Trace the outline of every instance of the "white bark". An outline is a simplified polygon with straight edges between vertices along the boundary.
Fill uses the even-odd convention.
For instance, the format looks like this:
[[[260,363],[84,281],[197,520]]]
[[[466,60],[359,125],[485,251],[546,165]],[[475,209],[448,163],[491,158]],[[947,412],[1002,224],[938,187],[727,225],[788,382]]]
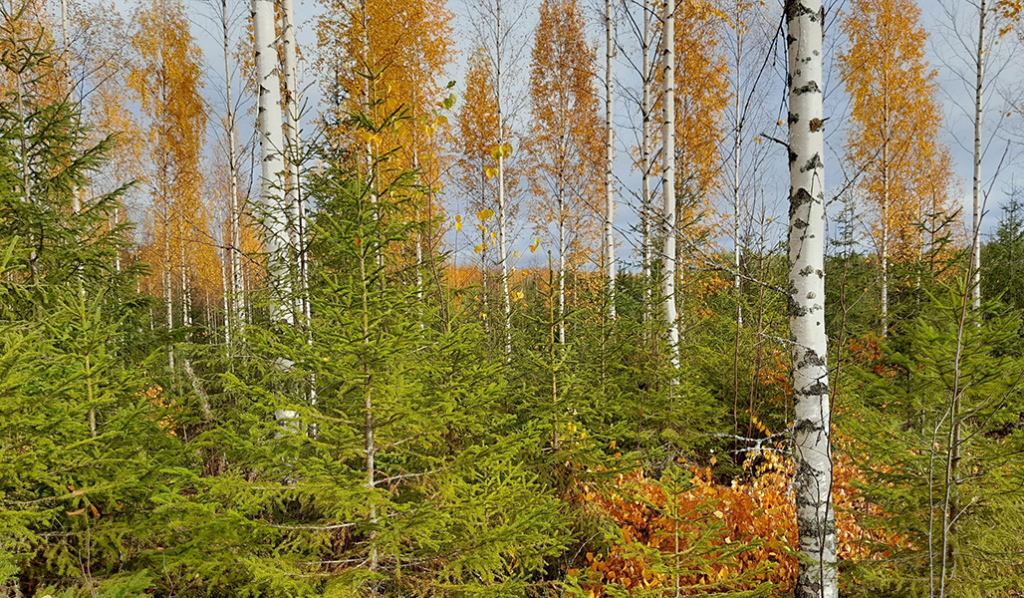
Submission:
[[[605,264],[608,288],[608,316],[613,319],[616,315],[615,302],[615,281],[616,275],[614,225],[614,212],[615,202],[613,172],[614,154],[614,135],[613,118],[614,98],[613,63],[614,47],[613,43],[614,29],[612,0],[605,0],[606,53],[605,118],[606,135],[605,144],[605,189],[606,199],[604,229]]]
[[[291,295],[287,251],[289,240],[288,224],[290,211],[285,199],[281,176],[285,170],[283,151],[284,147],[280,79],[276,70],[277,58],[274,0],[252,0],[252,5],[257,81],[259,91],[258,106],[258,129],[261,148],[261,189],[269,278],[273,293],[271,308],[272,318],[294,324],[294,313],[285,307]]]
[[[985,73],[985,53],[986,21],[988,6],[988,0],[981,0],[979,18],[979,33],[976,57],[976,75],[974,119],[973,174],[973,187],[972,191],[973,205],[972,256],[973,277],[972,278],[973,306],[976,310],[981,308],[981,242],[980,231],[983,203],[981,185],[981,179],[983,108],[983,88]]]
[[[164,260],[162,276],[163,280],[167,327],[168,331],[173,330],[174,326],[173,310],[172,265],[170,242],[170,235],[169,216],[167,216],[167,207],[164,203]],[[173,343],[168,343],[168,360],[170,368],[173,372],[175,364],[174,357]]]
[[[257,81],[259,91],[258,106],[258,130],[261,148],[261,195],[265,233],[265,242],[268,259],[268,276],[271,289],[271,318],[291,325],[295,323],[293,310],[287,308],[291,297],[291,279],[288,271],[289,223],[295,221],[290,217],[291,207],[286,201],[282,179],[285,169],[280,77],[277,72],[276,21],[273,0],[252,0],[252,5]],[[282,430],[294,431],[297,412],[280,408],[274,412]],[[287,369],[292,366],[288,360],[280,359],[282,367]]]
[[[882,170],[883,186],[881,212],[881,248],[880,257],[882,276],[881,303],[881,336],[886,337],[888,330],[889,292],[889,270],[888,266],[889,254],[889,244],[890,230],[889,226],[890,214],[890,184],[889,177],[890,171],[888,93],[888,85],[886,84],[883,113]]]
[[[664,236],[664,243],[662,259],[662,298],[673,365],[678,368],[680,364],[679,331],[676,304],[676,200],[675,177],[675,58],[674,54],[675,44],[674,22],[675,14],[675,0],[666,0],[664,11],[664,25],[662,46],[663,58],[662,64],[664,88],[663,95],[663,173],[662,178],[663,196],[662,229]]]
[[[230,249],[225,252],[224,258],[221,262],[222,294],[222,308],[225,316],[224,329],[225,346],[231,346],[231,336],[232,322],[229,298],[230,294],[229,290],[230,286],[228,272],[228,264],[230,261]]]
[[[310,313],[305,246],[305,229],[303,200],[300,176],[300,166],[301,156],[299,111],[298,100],[299,95],[296,51],[295,22],[293,0],[281,0],[282,24],[281,38],[283,59],[283,79],[285,91],[284,129],[286,137],[286,165],[287,169],[286,200],[290,214],[290,237],[295,257],[295,269],[297,277],[298,294],[296,298],[297,310],[308,326]]]
[[[741,86],[742,82],[741,78],[743,41],[742,16],[742,2],[737,2],[737,10],[735,27],[736,39],[734,101],[734,117],[735,121],[734,134],[733,161],[733,205],[734,211],[733,222],[734,258],[734,290],[736,297],[736,310],[737,326],[741,327],[743,323],[742,308],[742,291],[740,274],[742,251],[740,236],[741,216],[740,170],[741,166],[742,134]]]
[[[566,258],[565,260],[566,246],[565,213],[565,186],[564,181],[560,178],[559,182],[557,200],[559,266],[558,277],[558,282],[559,286],[558,293],[559,344],[564,345],[566,341],[565,310],[565,278]]]
[[[652,84],[650,51],[651,43],[651,29],[650,16],[652,8],[647,0],[643,0],[642,6],[643,14],[643,27],[641,51],[642,85],[641,166],[641,209],[643,276],[645,287],[644,321],[649,320],[651,305],[651,266],[652,262],[651,227],[651,219],[653,212],[651,188],[651,174],[652,168],[651,149],[652,131],[651,124],[653,107],[651,88]]]
[[[502,23],[502,0],[496,0],[495,55],[495,86],[499,149],[498,168],[498,224],[500,271],[504,308],[504,320],[503,324],[506,360],[511,359],[511,298],[509,286],[507,255],[507,211],[505,203],[505,158],[504,154],[505,136],[505,125],[503,100],[502,61],[506,36]]]
[[[836,598],[838,594],[835,515],[832,506],[832,470],[830,436],[830,404],[827,363],[827,340],[825,326],[824,248],[825,238],[823,111],[823,23],[825,15],[821,0],[787,0],[785,7],[789,48],[789,147],[790,151],[789,300],[793,368],[792,377],[795,399],[795,419],[793,428],[794,482],[799,550],[802,556],[795,594],[797,598]]]
[[[244,321],[245,300],[243,292],[243,282],[241,253],[241,213],[238,189],[238,166],[236,150],[236,118],[232,96],[231,56],[227,0],[222,0],[221,4],[222,46],[225,77],[226,113],[225,131],[228,147],[228,171],[230,192],[229,201],[229,233],[230,293],[231,297],[230,309],[226,310],[227,328],[235,327],[235,337],[239,337]]]
[[[62,33],[63,53],[63,59],[69,70],[66,74],[71,85],[71,95],[73,100],[74,92],[74,88],[73,77],[70,71],[70,43],[67,0],[60,0],[60,13]],[[75,215],[81,212],[81,201],[77,189],[72,189],[72,210]]]

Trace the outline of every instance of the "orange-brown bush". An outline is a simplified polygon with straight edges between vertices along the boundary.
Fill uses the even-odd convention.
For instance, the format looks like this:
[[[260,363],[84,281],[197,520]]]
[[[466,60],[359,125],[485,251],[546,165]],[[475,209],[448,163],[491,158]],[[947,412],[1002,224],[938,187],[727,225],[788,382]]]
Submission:
[[[692,467],[690,484],[676,493],[668,489],[680,486],[649,478],[642,469],[617,476],[610,491],[586,486],[581,497],[618,526],[620,533],[603,554],[586,554],[586,571],[580,574],[587,597],[608,596],[608,586],[626,589],[631,594],[679,584],[682,594],[751,590],[761,586],[770,586],[773,597],[791,594],[798,568],[795,507],[791,486],[793,461],[775,452],[762,451],[746,459],[746,477],[724,485],[715,480],[710,468]],[[836,454],[834,495],[840,560],[878,559],[887,553],[869,549],[868,545],[900,543],[899,536],[867,529],[861,524],[865,515],[880,515],[879,509],[865,501],[854,485],[864,477],[847,456]],[[656,550],[675,563],[671,575],[635,546]],[[695,546],[698,541],[708,546]]]

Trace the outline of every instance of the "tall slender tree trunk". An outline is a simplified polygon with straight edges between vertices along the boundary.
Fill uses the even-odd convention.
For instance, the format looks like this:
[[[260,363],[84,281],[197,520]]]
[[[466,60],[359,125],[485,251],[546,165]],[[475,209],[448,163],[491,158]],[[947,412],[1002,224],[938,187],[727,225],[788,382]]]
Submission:
[[[613,120],[614,98],[613,62],[614,50],[614,28],[612,0],[605,0],[606,65],[605,98],[605,126],[606,130],[605,149],[605,188],[606,200],[603,242],[605,250],[604,257],[608,289],[608,317],[614,319],[616,315],[615,300],[615,282],[616,274],[614,228],[614,212],[615,202],[613,173],[614,153],[614,125]]]
[[[888,75],[883,75],[882,140],[881,155],[882,183],[880,241],[881,293],[881,336],[886,337],[888,332],[889,310],[889,262],[891,230],[890,225],[891,197],[890,188],[891,169],[890,156],[890,141],[891,137],[890,118],[890,96]]]
[[[289,241],[288,220],[289,208],[285,200],[282,176],[285,170],[280,78],[277,74],[276,20],[273,0],[252,0],[252,11],[255,47],[256,76],[258,89],[258,127],[261,150],[261,195],[266,232],[265,236],[270,284],[272,288],[271,312],[273,319],[294,324],[294,313],[286,307],[292,295],[288,271],[287,249]]]
[[[642,23],[643,28],[641,52],[642,83],[641,166],[641,211],[643,278],[645,285],[644,321],[649,321],[652,302],[651,279],[652,260],[651,223],[653,212],[651,188],[651,173],[652,169],[651,148],[652,133],[651,124],[653,107],[651,88],[652,84],[650,51],[651,43],[651,28],[650,17],[652,8],[647,0],[642,1],[643,16]]]
[[[63,46],[62,50],[64,63],[69,66],[70,58],[70,41],[67,0],[60,0],[60,12],[62,35],[62,42]],[[76,214],[81,211],[81,202],[77,189],[73,189],[72,198],[72,211]],[[70,88],[69,90],[72,101],[74,94],[74,87],[73,78],[69,67],[66,71]]]
[[[503,99],[503,66],[502,62],[505,36],[502,30],[502,0],[497,0],[496,5],[495,54],[495,84],[498,136],[498,226],[501,286],[503,296],[504,318],[503,326],[504,336],[504,352],[506,361],[511,360],[511,301],[507,257],[507,210],[505,194],[505,121]]]
[[[566,262],[565,255],[566,251],[565,208],[565,188],[564,180],[560,177],[558,184],[557,206],[558,214],[558,240],[559,260],[558,283],[559,287],[558,294],[558,315],[559,323],[558,327],[559,337],[559,344],[564,345],[566,341],[565,310],[565,270]]]
[[[288,253],[292,207],[286,200],[282,176],[285,172],[283,125],[281,102],[281,82],[277,72],[276,19],[273,0],[252,0],[252,5],[258,97],[258,128],[261,150],[261,195],[265,232],[265,243],[268,256],[268,276],[271,289],[271,318],[293,326],[295,322],[294,310],[289,309],[293,297]],[[294,430],[297,412],[286,409],[277,409],[274,415],[284,429]],[[292,364],[282,359],[282,365],[288,369]]]
[[[222,45],[225,77],[226,116],[225,131],[228,146],[229,206],[229,222],[230,246],[228,255],[230,267],[230,309],[226,310],[227,328],[236,327],[231,331],[236,339],[241,335],[244,323],[245,299],[243,291],[243,283],[241,245],[241,210],[238,187],[238,168],[236,144],[236,116],[233,103],[228,5],[227,0],[221,0]]]
[[[231,336],[233,321],[231,317],[230,292],[230,285],[228,271],[228,266],[230,259],[230,248],[225,253],[224,258],[221,262],[221,279],[223,292],[222,295],[222,307],[224,314],[224,339],[226,347],[231,345]]]
[[[825,241],[823,101],[823,23],[825,15],[821,0],[787,0],[785,5],[789,50],[789,103],[790,217],[788,245],[789,258],[790,322],[792,341],[792,381],[795,398],[793,445],[798,541],[801,561],[795,594],[797,598],[836,598],[838,594],[835,515],[832,505],[831,417],[827,362],[827,339],[825,327],[824,247]]]
[[[673,367],[679,368],[680,362],[679,330],[676,303],[676,200],[675,167],[675,40],[674,23],[676,7],[675,0],[666,0],[663,20],[664,24],[662,46],[663,59],[662,63],[664,88],[663,93],[663,159],[662,190],[664,199],[662,215],[662,231],[664,235],[662,261],[662,302],[668,330],[668,339]]]
[[[168,331],[172,331],[174,327],[173,306],[173,292],[172,263],[170,241],[170,229],[169,216],[166,216],[164,226],[164,246],[163,275],[164,297],[165,302],[167,327]],[[168,358],[169,368],[173,371],[175,365],[173,343],[168,343]],[[167,207],[164,203],[164,209],[166,214]]]
[[[293,264],[298,292],[296,298],[297,311],[308,327],[310,314],[307,268],[305,246],[305,213],[300,176],[301,154],[298,73],[298,69],[293,0],[281,0],[282,25],[281,38],[283,59],[284,105],[284,119],[286,166],[286,201],[291,222],[290,235],[295,264]]]
[[[735,125],[734,129],[733,166],[733,207],[734,211],[733,220],[734,258],[734,290],[736,298],[736,313],[737,327],[741,327],[743,322],[741,295],[742,291],[740,272],[742,256],[742,250],[740,237],[741,215],[740,169],[741,165],[742,135],[741,83],[742,53],[742,2],[738,1],[736,5],[737,10],[736,19],[736,50],[734,95],[733,102]]]
[[[881,237],[880,260],[882,278],[881,299],[881,336],[886,338],[888,331],[889,294],[889,270],[888,263],[889,259],[890,229],[889,225],[891,200],[890,195],[890,174],[888,124],[888,100],[883,101],[886,106],[883,110],[884,136],[882,143],[882,180],[883,186],[881,208]]]
[[[375,489],[376,484],[375,473],[375,457],[377,450],[375,439],[376,426],[372,390],[372,378],[368,364],[364,364],[363,400],[364,404],[364,461],[366,477],[365,487],[371,492]],[[362,334],[366,343],[371,343],[369,292],[371,283],[366,265],[368,257],[365,250],[361,250],[359,262],[359,269],[361,288],[361,300]],[[368,567],[370,571],[375,571],[378,567],[378,553],[376,547],[370,547]],[[371,525],[376,525],[378,516],[375,504],[371,501],[368,514]],[[377,596],[376,582],[371,582],[371,596]],[[380,258],[375,257],[375,261]]]
[[[972,196],[973,200],[972,255],[972,280],[973,306],[976,310],[981,308],[981,243],[980,232],[983,204],[981,185],[982,167],[982,142],[984,83],[986,59],[985,55],[986,23],[988,0],[980,0],[978,39],[976,58],[976,75],[974,117],[973,176]]]

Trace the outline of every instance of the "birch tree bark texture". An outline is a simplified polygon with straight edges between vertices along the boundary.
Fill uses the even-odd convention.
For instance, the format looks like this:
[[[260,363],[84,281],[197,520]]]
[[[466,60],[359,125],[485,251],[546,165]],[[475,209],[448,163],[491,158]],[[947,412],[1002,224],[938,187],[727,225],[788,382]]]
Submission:
[[[292,294],[289,257],[289,244],[290,206],[287,205],[282,177],[285,173],[283,117],[281,105],[281,83],[277,68],[276,17],[274,0],[252,0],[252,11],[258,95],[258,127],[261,163],[261,208],[268,265],[268,279],[271,290],[270,311],[272,319],[294,325],[294,312],[291,305]],[[295,410],[277,409],[274,414],[282,430],[298,431],[298,415]],[[281,357],[278,366],[288,371],[294,363]]]
[[[795,594],[796,598],[836,598],[838,594],[835,515],[832,505],[832,470],[830,436],[830,403],[827,364],[827,340],[825,326],[824,248],[825,238],[823,111],[823,68],[822,55],[825,12],[821,0],[785,0],[785,14],[788,34],[789,104],[790,219],[788,240],[789,272],[789,314],[792,342],[792,375],[795,404],[793,442],[798,539],[801,561]]]
[[[290,212],[285,202],[282,178],[285,169],[284,156],[283,117],[281,105],[281,82],[277,71],[276,18],[273,0],[252,0],[251,8],[253,21],[258,93],[258,128],[260,144],[261,172],[261,197],[270,284],[273,290],[271,312],[274,319],[294,324],[294,313],[286,307],[291,298],[288,270],[287,248],[289,243],[288,216]]]
[[[667,329],[673,367],[677,369],[680,365],[679,331],[676,304],[676,198],[675,175],[675,36],[674,28],[676,5],[675,0],[666,0],[664,7],[662,44],[663,94],[663,111],[662,188],[663,192],[662,229],[664,237],[661,280],[662,300]]]
[[[606,0],[605,11],[606,54],[605,59],[605,184],[606,203],[603,235],[604,257],[607,278],[608,302],[608,316],[612,319],[616,318],[615,299],[616,266],[615,259],[614,220],[615,201],[613,172],[614,158],[614,145],[615,141],[613,116],[614,102],[614,81],[613,77],[614,39],[613,0]]]

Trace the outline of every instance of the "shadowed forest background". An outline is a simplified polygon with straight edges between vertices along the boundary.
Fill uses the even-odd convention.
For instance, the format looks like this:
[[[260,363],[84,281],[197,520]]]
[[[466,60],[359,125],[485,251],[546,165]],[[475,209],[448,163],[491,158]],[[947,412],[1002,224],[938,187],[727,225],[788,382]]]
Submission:
[[[319,0],[316,17],[298,28],[293,0],[159,0],[111,5],[102,0],[0,0],[0,598],[613,597],[728,596],[1010,598],[1024,595],[1024,191],[1016,185],[1024,111],[1020,0],[929,0],[929,26],[915,0],[464,0]]]

